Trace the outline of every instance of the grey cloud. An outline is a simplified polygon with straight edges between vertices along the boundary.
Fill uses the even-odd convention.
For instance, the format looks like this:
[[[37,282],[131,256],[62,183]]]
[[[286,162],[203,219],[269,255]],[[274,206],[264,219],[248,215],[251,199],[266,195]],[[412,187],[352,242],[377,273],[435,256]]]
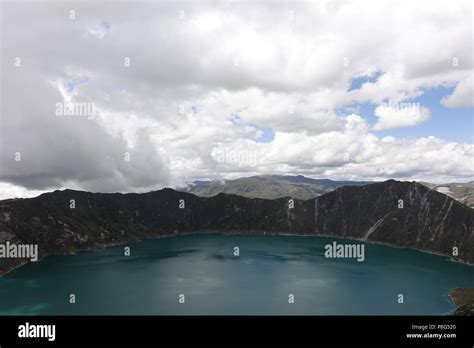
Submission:
[[[119,136],[111,135],[95,121],[84,116],[56,116],[56,103],[63,101],[60,93],[37,73],[38,65],[24,60],[21,68],[11,68],[4,60],[2,86],[3,93],[0,155],[0,180],[33,189],[45,189],[77,184],[85,189],[106,191],[117,190],[129,190],[161,187],[169,182],[169,172],[165,164],[151,145],[145,133],[139,138],[138,146],[129,149],[126,142]],[[130,152],[130,162],[124,161],[124,154]],[[21,161],[15,161],[15,153],[20,153]]]

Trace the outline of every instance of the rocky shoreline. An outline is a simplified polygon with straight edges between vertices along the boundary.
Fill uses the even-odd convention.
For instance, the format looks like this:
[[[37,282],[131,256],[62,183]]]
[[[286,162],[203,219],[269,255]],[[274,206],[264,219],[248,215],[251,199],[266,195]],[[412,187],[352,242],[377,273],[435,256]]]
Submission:
[[[458,307],[451,315],[470,315],[470,316],[474,315],[474,286],[469,288],[455,288],[450,292],[449,296],[453,303]]]

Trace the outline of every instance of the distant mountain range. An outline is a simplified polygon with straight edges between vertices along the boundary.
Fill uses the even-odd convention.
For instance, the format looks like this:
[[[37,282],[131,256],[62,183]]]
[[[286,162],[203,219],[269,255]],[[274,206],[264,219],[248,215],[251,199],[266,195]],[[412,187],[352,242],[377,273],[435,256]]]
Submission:
[[[204,197],[211,197],[221,193],[234,194],[251,198],[274,199],[285,197],[290,197],[303,200],[310,199],[332,191],[343,186],[362,186],[371,182],[365,181],[335,181],[327,179],[314,179],[301,176],[264,175],[228,180],[196,181],[189,183],[187,187],[177,189],[179,190],[195,194]]]
[[[457,183],[439,184],[441,185],[420,182],[430,188],[447,195],[472,208],[474,208],[474,180],[466,183]]]
[[[344,186],[315,198],[305,200],[282,198],[271,200],[221,193],[212,197],[199,197],[193,194],[168,189],[140,194],[107,194],[68,190],[56,191],[28,199],[13,199],[0,201],[0,243],[23,244],[38,244],[40,258],[53,254],[67,254],[152,237],[201,232],[313,235],[340,237],[417,249],[442,254],[459,261],[474,263],[474,210],[437,191],[415,182],[401,182],[391,180],[362,186]],[[28,261],[27,260],[0,258],[0,274],[8,271]],[[459,248],[459,254],[453,256],[453,246]]]
[[[228,180],[196,181],[189,183],[187,187],[177,189],[204,197],[211,197],[221,193],[235,194],[251,198],[275,199],[285,197],[290,197],[303,200],[310,199],[332,191],[340,187],[347,186],[361,186],[374,182],[364,181],[335,181],[327,179],[314,179],[301,176],[264,175]],[[474,209],[474,181],[466,183],[451,183],[439,185],[425,182],[419,182],[422,184],[441,193],[446,194],[464,204]]]

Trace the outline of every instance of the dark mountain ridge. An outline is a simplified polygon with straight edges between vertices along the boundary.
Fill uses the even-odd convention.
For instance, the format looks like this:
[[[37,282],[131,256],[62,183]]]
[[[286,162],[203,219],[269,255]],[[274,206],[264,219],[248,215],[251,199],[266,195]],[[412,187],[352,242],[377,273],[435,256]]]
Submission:
[[[222,193],[212,197],[199,197],[189,193],[167,189],[140,194],[107,194],[68,190],[46,193],[34,198],[5,200],[0,202],[0,243],[38,244],[40,258],[53,254],[68,254],[83,250],[96,249],[146,238],[200,232],[293,234],[298,235],[321,235],[360,240],[416,249],[445,255],[457,261],[474,263],[474,210],[441,193],[435,191],[415,182],[401,182],[391,180],[362,186],[345,186],[315,198],[304,200],[285,198],[270,200]],[[0,275],[29,260],[0,258]],[[453,247],[459,248],[459,256],[453,255]],[[404,205],[400,209],[400,199]]]

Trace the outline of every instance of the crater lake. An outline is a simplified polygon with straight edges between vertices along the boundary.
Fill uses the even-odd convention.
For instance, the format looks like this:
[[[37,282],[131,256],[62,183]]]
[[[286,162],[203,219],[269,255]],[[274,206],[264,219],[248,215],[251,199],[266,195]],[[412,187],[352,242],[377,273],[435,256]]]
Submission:
[[[39,262],[27,264],[0,278],[0,314],[5,315],[197,315],[408,315],[442,315],[451,313],[455,308],[448,295],[452,288],[474,286],[474,267],[450,261],[445,257],[413,250],[332,238],[265,235],[230,235],[206,233],[151,239],[96,251],[81,252],[75,255],[49,256]],[[325,258],[325,246],[334,242],[350,244],[365,244],[365,257],[363,262],[348,258]],[[124,256],[124,247],[130,247],[130,256]],[[399,294],[403,294],[403,303],[399,303]],[[70,303],[71,293],[75,298],[75,303]]]

